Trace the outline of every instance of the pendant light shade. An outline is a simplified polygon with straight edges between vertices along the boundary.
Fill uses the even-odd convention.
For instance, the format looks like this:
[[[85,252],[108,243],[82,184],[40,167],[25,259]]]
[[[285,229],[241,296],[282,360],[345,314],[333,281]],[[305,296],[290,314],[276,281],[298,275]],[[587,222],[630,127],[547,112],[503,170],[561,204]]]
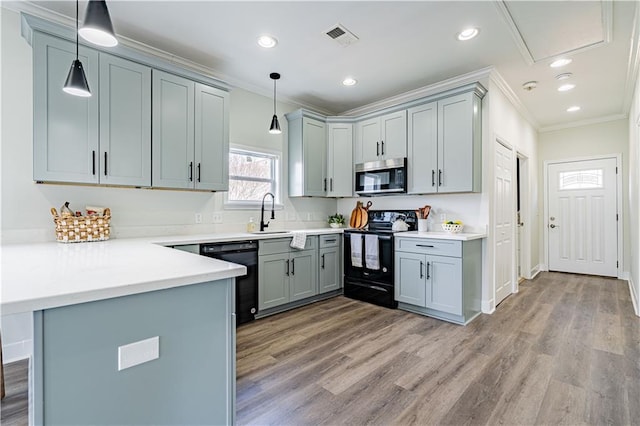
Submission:
[[[78,51],[79,47],[78,38],[78,0],[76,0],[76,59],[73,61],[64,86],[63,91],[75,96],[86,97],[90,97],[91,93],[81,61],[79,59],[79,55]]]
[[[113,47],[117,45],[118,41],[115,35],[107,5],[105,0],[89,0],[85,14],[83,25],[78,32],[82,37],[89,42],[100,46],[109,47]]]
[[[269,133],[274,134],[281,134],[281,131],[277,115],[276,114],[276,81],[281,78],[279,73],[271,73],[270,76],[271,79],[274,80],[274,114],[272,118]]]
[[[77,96],[84,97],[90,97],[91,93],[88,84],[81,61],[77,59],[73,61],[73,62],[65,83],[63,90],[67,93]]]

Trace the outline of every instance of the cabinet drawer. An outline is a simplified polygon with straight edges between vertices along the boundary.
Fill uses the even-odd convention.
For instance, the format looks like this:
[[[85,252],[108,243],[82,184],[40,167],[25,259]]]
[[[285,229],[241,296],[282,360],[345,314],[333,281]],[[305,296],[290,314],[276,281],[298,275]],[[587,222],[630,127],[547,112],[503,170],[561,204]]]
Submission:
[[[340,240],[343,236],[340,234],[330,234],[328,235],[320,235],[319,238],[319,246],[320,248],[331,247],[338,247],[339,245]]]
[[[291,236],[287,238],[283,238],[260,240],[259,243],[259,255],[264,255],[282,253],[288,253],[291,251],[297,251],[299,250],[290,247],[290,245],[292,240]],[[318,240],[317,236],[307,236],[304,250],[313,249],[317,248],[318,245],[317,240]]]
[[[432,255],[436,255],[456,257],[462,257],[462,242],[449,240],[425,239],[403,238],[396,238],[395,249],[399,251],[405,251],[417,253],[422,253]]]

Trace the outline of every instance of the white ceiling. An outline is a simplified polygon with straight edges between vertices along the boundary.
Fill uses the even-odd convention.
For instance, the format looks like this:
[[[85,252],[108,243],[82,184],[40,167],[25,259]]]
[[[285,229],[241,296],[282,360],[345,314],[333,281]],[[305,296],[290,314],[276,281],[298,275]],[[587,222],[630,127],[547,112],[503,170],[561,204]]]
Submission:
[[[637,1],[519,1],[513,2],[491,1],[282,1],[112,1],[108,3],[116,32],[120,35],[195,62],[211,69],[213,75],[233,85],[271,96],[273,84],[268,75],[273,71],[283,74],[278,86],[278,95],[325,113],[338,114],[382,99],[493,65],[512,89],[537,126],[543,130],[578,122],[625,116],[628,111],[637,69],[637,31],[633,29]],[[75,15],[75,1],[39,1],[26,3],[29,7],[45,14],[51,11],[70,17]],[[344,48],[324,34],[338,22],[360,38],[355,44]],[[563,72],[573,72],[574,90],[564,93],[556,91],[559,83],[554,76]],[[256,44],[257,37],[265,33],[272,34],[280,41],[276,48],[267,51]],[[459,42],[455,33],[469,26],[479,27],[480,35],[471,41]],[[552,59],[565,53],[574,61],[564,68],[553,69],[548,66]],[[530,80],[538,81],[538,88],[529,93],[520,86]],[[357,86],[345,87],[340,83],[348,75],[358,79]],[[577,104],[583,109],[576,113],[566,113],[566,107]],[[86,2],[79,3],[81,20]]]

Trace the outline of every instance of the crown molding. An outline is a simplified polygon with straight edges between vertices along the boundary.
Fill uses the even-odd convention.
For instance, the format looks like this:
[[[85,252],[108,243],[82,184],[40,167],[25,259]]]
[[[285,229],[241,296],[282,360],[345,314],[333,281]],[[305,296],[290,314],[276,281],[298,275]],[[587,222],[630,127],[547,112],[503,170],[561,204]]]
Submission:
[[[500,73],[495,69],[493,69],[490,75],[490,81],[497,86],[497,87],[505,96],[514,107],[536,130],[539,130],[540,125],[537,121],[525,106],[520,99],[507,83]]]
[[[535,61],[528,48],[504,1],[501,0],[492,2],[495,6],[506,24],[519,51],[528,66],[534,65]]]
[[[538,133],[543,133],[567,129],[572,128],[585,126],[619,120],[626,119],[628,118],[628,114],[616,114],[607,116],[587,119],[578,121],[551,126],[546,127],[538,129]]]
[[[494,67],[488,67],[458,76],[430,85],[426,86],[391,97],[337,114],[340,116],[361,116],[422,98],[441,93],[445,91],[459,88],[461,86],[475,83],[484,79],[488,79]]]

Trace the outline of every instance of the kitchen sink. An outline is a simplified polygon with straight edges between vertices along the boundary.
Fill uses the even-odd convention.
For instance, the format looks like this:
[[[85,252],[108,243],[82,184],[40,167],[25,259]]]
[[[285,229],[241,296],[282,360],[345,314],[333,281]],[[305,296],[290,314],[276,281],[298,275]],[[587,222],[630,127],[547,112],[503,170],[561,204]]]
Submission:
[[[256,234],[277,234],[288,233],[291,231],[286,231],[283,230],[279,231],[259,231],[253,232]]]

